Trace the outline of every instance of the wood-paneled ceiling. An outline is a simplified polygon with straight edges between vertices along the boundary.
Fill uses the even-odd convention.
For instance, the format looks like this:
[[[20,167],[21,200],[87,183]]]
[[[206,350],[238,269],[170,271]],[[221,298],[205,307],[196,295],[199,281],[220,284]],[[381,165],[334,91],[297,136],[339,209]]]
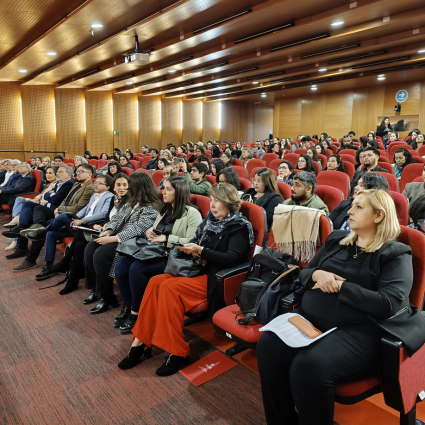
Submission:
[[[210,100],[229,99],[256,101],[265,92],[269,103],[275,96],[291,95],[310,89],[312,85],[331,87],[361,86],[425,77],[425,0],[178,0],[3,0],[0,4],[0,82],[17,81],[26,85],[53,85],[59,88],[84,88],[88,90],[112,90],[118,93],[137,93],[143,96],[154,95]],[[135,48],[134,35],[138,35],[141,49],[152,52],[148,63],[136,62],[125,64],[123,54]],[[386,81],[376,81],[380,75],[385,75]],[[93,24],[102,24],[102,28],[92,28]],[[344,22],[338,26],[332,26],[337,22]]]

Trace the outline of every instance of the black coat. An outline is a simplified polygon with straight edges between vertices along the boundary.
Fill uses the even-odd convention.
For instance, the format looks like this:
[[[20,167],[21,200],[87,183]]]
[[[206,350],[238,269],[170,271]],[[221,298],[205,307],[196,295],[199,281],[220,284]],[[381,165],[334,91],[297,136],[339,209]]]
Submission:
[[[376,290],[372,291],[352,282],[344,282],[339,293],[339,302],[366,313],[371,321],[390,334],[402,340],[410,357],[425,343],[425,315],[416,307],[410,305],[409,296],[413,281],[412,253],[409,246],[395,241],[389,241],[365,260],[359,272],[359,281],[370,281]],[[339,242],[349,233],[344,231],[335,231],[327,239],[324,245],[314,257],[306,268],[300,271],[299,276],[300,283],[307,288],[313,287],[312,276],[313,272],[319,269],[322,263],[337,252],[340,247]]]
[[[47,193],[44,195],[44,199],[49,203],[51,204],[50,207],[53,210],[57,208],[67,196],[69,192],[75,183],[75,179],[70,179],[65,182],[62,185],[58,191],[56,193],[56,189],[58,184],[57,182],[53,190],[55,193],[52,197],[52,193]]]
[[[343,224],[349,218],[348,214],[348,210],[351,208],[352,202],[351,200],[344,200],[330,213],[329,218],[333,224],[333,228],[336,230],[340,229]]]

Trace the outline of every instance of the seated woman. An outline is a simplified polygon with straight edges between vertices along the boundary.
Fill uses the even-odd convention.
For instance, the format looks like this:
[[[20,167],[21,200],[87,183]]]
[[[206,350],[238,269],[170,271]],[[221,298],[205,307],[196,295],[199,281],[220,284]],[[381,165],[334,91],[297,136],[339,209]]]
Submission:
[[[425,234],[425,195],[421,195],[412,203],[409,209],[409,214],[411,218],[412,222],[408,227],[413,228]]]
[[[207,174],[211,175],[211,162],[207,155],[203,154],[205,155],[200,155],[197,162],[205,164],[208,169],[208,173]]]
[[[127,150],[126,148],[125,155],[129,161],[134,159],[134,155],[132,151],[130,151],[132,150],[128,148]]]
[[[270,231],[274,213],[274,210],[277,205],[283,202],[283,200],[276,182],[274,174],[269,168],[262,168],[257,170],[252,181],[254,187],[249,189],[241,196],[242,200],[254,203],[262,207],[266,211],[268,231]]]
[[[219,147],[217,146],[213,146],[212,149],[212,156],[211,154],[212,159],[219,159],[221,156],[221,152]]]
[[[335,154],[331,154],[333,155],[330,155],[327,161],[327,165],[324,170],[327,171],[327,170],[334,171],[340,171],[346,173],[343,160],[340,155]]]
[[[412,255],[410,247],[395,241],[401,232],[393,199],[386,191],[372,189],[359,192],[349,211],[351,232],[336,231],[327,238],[326,242],[307,267],[299,272],[299,282],[305,289],[301,302],[294,312],[304,317],[322,332],[337,328],[321,339],[306,347],[290,348],[273,332],[264,332],[257,345],[257,355],[267,424],[299,424],[332,425],[334,413],[334,385],[376,374],[380,360],[379,352],[381,337],[386,333],[402,339],[410,356],[421,347],[425,339],[425,322],[419,309],[410,306],[409,295],[413,280]]]
[[[249,161],[249,160],[253,159],[253,155],[250,149],[248,148],[243,148],[241,152],[242,152],[240,157],[238,158],[243,161],[243,166],[246,168]]]
[[[400,148],[395,151],[394,156],[395,162],[392,166],[394,170],[394,175],[398,178],[396,179],[400,180],[403,169],[408,165],[414,163],[414,162],[413,158],[411,154],[407,149],[403,148]]]
[[[119,162],[122,168],[126,167],[127,168],[132,169],[130,170],[135,171],[131,164],[130,163],[128,159],[125,155],[121,155],[119,158]]]
[[[357,150],[355,156],[355,171],[359,171],[363,169],[364,165],[365,149],[366,148],[361,148]]]
[[[166,159],[162,158],[160,158],[157,163],[157,170],[163,170],[165,166],[169,165],[170,164]]]
[[[318,155],[320,154],[325,155],[326,155],[325,150],[325,148],[322,143],[319,142],[319,143],[314,146],[316,147],[314,147]]]
[[[296,170],[300,170],[305,172],[309,172],[313,174],[315,177],[317,174],[317,170],[310,156],[306,154],[301,154],[297,160],[297,164],[295,168]]]
[[[107,153],[103,153],[101,154],[99,159],[105,160],[109,160],[109,157]]]
[[[211,173],[213,176],[217,176],[219,172],[225,168],[225,166],[224,162],[220,159],[216,159],[211,162]]]
[[[291,185],[292,183],[292,179],[295,173],[293,164],[289,161],[285,160],[282,160],[278,167],[278,174],[276,178],[276,181],[280,181]]]
[[[84,163],[86,164],[89,162],[86,159],[80,156],[75,156],[74,158],[74,162],[73,171],[74,175],[76,175],[78,166]]]
[[[238,175],[234,169],[230,168],[225,168],[221,171],[220,171],[216,177],[216,182],[217,184],[221,184],[225,183],[230,184],[236,188],[240,197],[241,196],[245,193],[241,190],[241,183]]]
[[[4,225],[4,227],[9,228],[13,228],[19,224],[19,218],[22,208],[24,202],[32,202],[38,204],[45,205],[46,201],[44,199],[44,195],[49,192],[53,189],[56,183],[56,177],[57,167],[53,166],[47,166],[45,175],[47,183],[43,191],[38,195],[34,198],[29,198],[17,197],[14,204],[12,211],[12,221]],[[9,240],[12,240],[11,245],[10,245],[4,249],[8,251],[16,248],[17,243],[17,239],[13,238]]]
[[[166,362],[155,372],[160,376],[167,376],[176,373],[190,352],[189,345],[185,341],[183,331],[184,313],[207,300],[210,317],[225,304],[216,290],[216,274],[223,269],[236,266],[244,262],[250,247],[254,245],[254,235],[252,225],[239,211],[241,202],[235,188],[228,184],[215,184],[211,189],[211,211],[198,228],[195,238],[191,242],[177,248],[200,259],[205,263],[204,273],[196,277],[174,277],[168,274],[156,276],[150,280],[145,292],[140,309],[138,319],[133,329],[134,341],[128,354],[117,366],[122,369],[128,369],[137,365],[142,357],[151,358],[151,346],[157,346],[170,354]]]
[[[321,162],[317,152],[315,148],[316,147],[311,147],[307,149],[306,154],[315,162],[319,165],[321,171],[322,167]]]
[[[34,167],[31,168],[34,170],[39,170],[43,172],[42,164],[43,158],[41,157],[36,157],[35,162],[35,163]]]
[[[113,178],[115,178],[116,175],[119,174],[123,173],[123,171],[121,166],[118,161],[112,160],[107,164],[107,170],[106,174]]]
[[[281,153],[280,152],[280,147],[279,143],[274,143],[270,145],[269,150],[268,152],[271,153],[278,155],[278,159],[281,159],[282,157]]]
[[[234,149],[232,149],[231,154],[232,158],[240,158],[242,154],[243,143],[241,140],[237,140],[235,143]]]
[[[203,147],[196,145],[195,147],[194,154],[189,157],[188,161],[191,165],[192,164],[198,160],[198,157],[205,154],[205,150]]]
[[[332,150],[331,145],[332,147],[332,143],[328,140],[324,140],[323,142],[322,140],[322,144],[326,151],[326,149]]]
[[[334,229],[349,230],[349,225],[350,225],[348,212],[350,209],[353,201],[356,197],[359,191],[370,189],[379,189],[388,192],[389,188],[388,181],[382,175],[375,173],[364,173],[357,182],[352,194],[347,200],[343,200],[331,213],[329,217],[333,224]]]
[[[95,314],[104,313],[111,305],[114,309],[119,305],[113,290],[113,282],[115,265],[121,257],[116,251],[119,244],[137,236],[145,236],[147,230],[151,228],[158,215],[159,201],[159,194],[151,179],[146,173],[132,173],[129,178],[128,201],[112,218],[104,227],[98,238],[88,244],[84,252],[84,257],[86,284],[86,288],[91,289],[101,296],[100,303],[89,312]],[[92,299],[92,293],[88,297]]]
[[[160,158],[167,160],[169,163],[173,160],[173,156],[171,152],[167,149],[162,149],[161,152]]]
[[[58,294],[63,295],[70,293],[78,288],[80,278],[84,278],[84,267],[82,267],[84,260],[84,250],[91,239],[89,234],[85,234],[83,230],[78,230],[75,235],[71,244],[65,252],[64,256],[58,263],[51,265],[46,265],[47,271],[51,273],[67,273],[65,286]],[[125,173],[120,173],[115,175],[114,184],[114,191],[116,195],[112,199],[109,214],[109,222],[113,217],[127,202],[127,197],[129,178]],[[97,295],[93,290],[89,297],[85,300],[84,304],[88,304],[97,300],[101,296],[100,291]],[[103,229],[101,225],[96,224],[92,227],[100,232]]]
[[[173,177],[164,181],[163,202],[159,214],[151,228],[147,230],[146,235],[148,240],[166,245],[167,250],[172,249],[175,243],[185,244],[195,237],[196,230],[202,221],[202,217],[199,211],[190,201],[190,194],[189,185],[183,177]],[[121,312],[113,321],[113,327],[119,327],[120,334],[130,333],[138,317],[140,305],[149,280],[154,276],[163,274],[167,261],[167,255],[163,257],[142,261],[129,256],[120,259],[115,268],[115,274],[123,305]]]

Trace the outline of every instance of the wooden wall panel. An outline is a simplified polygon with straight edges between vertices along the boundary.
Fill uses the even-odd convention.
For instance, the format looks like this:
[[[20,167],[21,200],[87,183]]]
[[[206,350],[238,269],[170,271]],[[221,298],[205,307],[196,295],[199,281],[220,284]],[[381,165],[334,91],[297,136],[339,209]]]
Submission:
[[[220,119],[220,102],[214,101],[216,102],[203,102],[203,115],[202,119],[203,123],[202,128],[202,141],[205,145],[209,141],[221,140]]]
[[[139,104],[139,144],[140,148],[145,144],[151,147],[160,148],[161,146],[161,96],[142,96],[138,98]]]
[[[352,118],[352,114],[353,96],[352,92],[344,92],[340,93],[328,93],[326,96],[325,119],[327,133],[331,135],[338,134],[338,135],[347,133],[351,130]],[[307,116],[303,116],[303,120],[310,118]],[[320,131],[315,131],[316,134],[321,132]],[[321,128],[319,125],[317,127]]]
[[[56,117],[57,137],[56,150],[66,150],[66,157],[73,157],[76,155],[82,155],[86,149],[85,108],[84,104],[85,100],[84,89],[55,89],[55,96]]]
[[[134,153],[140,152],[138,136],[138,94],[113,94],[113,108],[114,130],[119,131],[119,136],[113,136],[114,142],[114,148],[118,147],[124,152],[127,148],[131,149]]]
[[[281,138],[291,137],[295,139],[301,132],[301,121],[302,99],[296,98],[287,98],[289,99],[280,100],[276,101],[280,104],[279,111],[279,115],[275,117],[275,133]]]
[[[421,83],[406,83],[402,85],[398,84],[389,85],[385,87],[385,91],[384,106],[382,115],[388,115],[390,116],[395,114],[394,107],[397,103],[395,97],[397,92],[402,89],[407,90],[408,94],[408,97],[406,101],[402,103],[401,115],[405,115],[414,114],[418,114],[421,92]]]
[[[161,101],[161,147],[165,148],[169,142],[177,146],[181,145],[182,141],[182,99],[164,98]]]
[[[0,137],[1,143],[0,145],[2,150],[24,150],[22,113],[21,102],[21,97],[20,86],[17,84],[0,84]],[[24,160],[24,155],[15,153],[6,153],[0,152],[0,158],[10,158]]]
[[[247,108],[248,104],[243,102],[233,101],[226,101],[221,103],[221,141],[233,142],[239,139],[243,140],[241,134],[241,116],[247,114]]]
[[[112,99],[112,92],[109,91],[85,92],[86,124],[87,122],[87,149],[91,151],[94,154],[99,154],[105,152],[112,154],[113,150],[113,146]]]
[[[195,143],[199,142],[202,138],[202,100],[183,100],[183,121],[182,142],[186,143],[189,141]]]
[[[22,100],[22,107],[24,127],[24,149],[35,151],[56,151],[56,137],[55,114],[54,86],[21,86]]]
[[[274,111],[272,105],[261,105],[249,104],[250,106],[248,111],[247,120],[245,124],[247,131],[246,140],[249,144],[257,140],[262,140],[268,137],[270,130],[273,132],[274,116]]]

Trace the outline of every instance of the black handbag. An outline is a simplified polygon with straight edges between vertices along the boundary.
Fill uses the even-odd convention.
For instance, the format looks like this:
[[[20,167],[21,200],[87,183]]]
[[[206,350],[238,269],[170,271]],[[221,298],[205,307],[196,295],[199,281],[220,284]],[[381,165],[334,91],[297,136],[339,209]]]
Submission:
[[[122,243],[117,247],[116,251],[120,254],[132,257],[138,260],[143,261],[156,258],[160,258],[164,257],[166,252],[166,248],[163,244],[156,242],[150,242],[142,236],[138,236],[138,237],[130,239]]]
[[[187,254],[175,247],[170,251],[168,258],[167,264],[163,274],[169,274],[175,277],[195,277],[204,274],[204,270],[203,261],[201,258],[194,258],[191,254]]]

